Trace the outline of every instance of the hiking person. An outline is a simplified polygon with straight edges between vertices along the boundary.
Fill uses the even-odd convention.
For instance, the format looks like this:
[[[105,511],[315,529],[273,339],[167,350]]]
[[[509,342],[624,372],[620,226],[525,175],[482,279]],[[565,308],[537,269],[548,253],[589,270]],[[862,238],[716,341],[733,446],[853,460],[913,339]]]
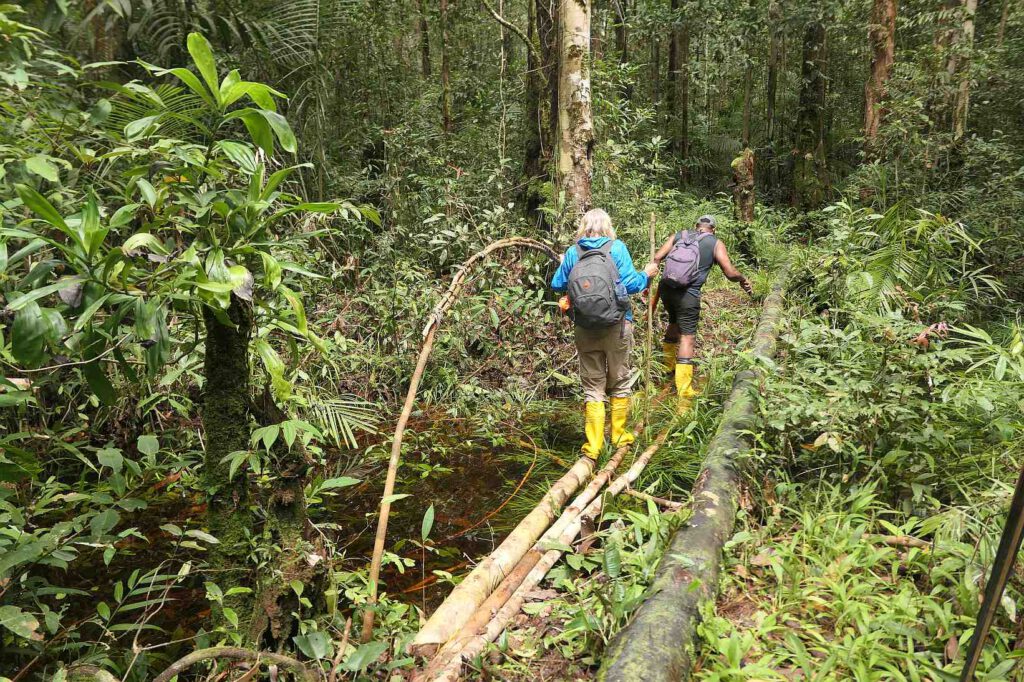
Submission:
[[[609,397],[611,417],[611,443],[617,447],[632,443],[636,436],[625,429],[629,411],[631,366],[630,362],[633,345],[633,318],[628,296],[645,290],[658,268],[652,261],[641,272],[635,269],[626,244],[618,240],[609,215],[603,209],[592,209],[582,216],[574,245],[566,251],[551,281],[553,290],[567,293],[568,303],[560,302],[574,320],[575,340],[579,356],[581,381],[585,397],[585,443],[581,449],[585,455],[596,460],[604,447],[605,401]]]
[[[685,413],[698,392],[693,386],[695,339],[700,312],[701,287],[705,282],[714,264],[718,264],[726,278],[739,284],[748,295],[752,295],[752,284],[731,263],[725,244],[715,236],[716,222],[713,215],[704,215],[698,219],[693,230],[683,230],[671,235],[656,254],[654,260],[657,265],[667,260],[658,291],[658,296],[668,314],[669,322],[663,342],[666,369],[674,374],[679,414]]]

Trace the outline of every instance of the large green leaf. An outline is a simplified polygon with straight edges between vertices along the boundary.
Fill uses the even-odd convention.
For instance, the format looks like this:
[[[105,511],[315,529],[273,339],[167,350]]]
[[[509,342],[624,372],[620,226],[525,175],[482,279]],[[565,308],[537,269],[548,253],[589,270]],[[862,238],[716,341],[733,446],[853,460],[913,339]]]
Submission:
[[[27,367],[35,367],[39,365],[45,356],[45,341],[47,333],[47,322],[42,310],[36,302],[30,301],[16,313],[12,329],[12,353],[17,360]]]
[[[33,640],[43,640],[42,634],[38,632],[39,622],[34,616],[13,605],[0,606],[0,625],[11,631],[16,635],[23,638]]]
[[[216,64],[211,45],[203,35],[193,32],[188,35],[187,42],[187,49],[214,98],[219,106],[221,99]]]
[[[34,189],[26,185],[18,184],[15,189],[25,205],[45,221],[64,232],[70,236],[72,234],[63,218],[52,205],[52,204]]]

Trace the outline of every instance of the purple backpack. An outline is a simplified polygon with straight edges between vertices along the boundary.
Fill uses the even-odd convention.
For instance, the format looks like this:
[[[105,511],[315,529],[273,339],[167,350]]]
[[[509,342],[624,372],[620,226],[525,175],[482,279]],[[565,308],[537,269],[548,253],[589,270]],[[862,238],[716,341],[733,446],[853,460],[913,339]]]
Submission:
[[[695,283],[699,276],[700,268],[700,252],[699,243],[702,238],[708,236],[706,233],[697,233],[687,230],[679,233],[672,248],[667,257],[662,280],[669,285],[678,288],[687,287]]]

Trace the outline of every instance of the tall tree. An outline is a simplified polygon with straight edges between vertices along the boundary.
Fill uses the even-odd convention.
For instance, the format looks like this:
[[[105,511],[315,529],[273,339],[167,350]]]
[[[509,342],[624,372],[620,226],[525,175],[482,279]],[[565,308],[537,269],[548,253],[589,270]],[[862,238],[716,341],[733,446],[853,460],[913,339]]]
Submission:
[[[526,37],[527,45],[526,102],[526,124],[524,154],[524,174],[526,181],[526,208],[528,216],[543,220],[543,215],[535,213],[545,199],[541,184],[549,178],[549,166],[557,120],[553,117],[557,109],[557,80],[555,73],[557,62],[557,38],[549,0],[527,0],[528,19]]]
[[[594,142],[590,73],[590,40],[591,0],[561,0],[559,15],[561,44],[559,68],[559,115],[558,185],[565,193],[570,220],[587,210],[591,203],[592,157]]]
[[[823,203],[829,183],[826,160],[825,111],[827,53],[825,25],[817,18],[807,23],[803,38],[801,80],[796,136],[793,154],[793,166],[791,200],[792,205],[806,210],[816,208]]]
[[[449,134],[452,130],[451,107],[451,98],[448,25],[449,23],[448,0],[440,0],[439,7],[440,12],[441,34],[440,48],[441,52],[442,116],[442,127],[445,134]]]
[[[977,10],[978,0],[962,0],[962,22],[959,39],[959,46],[962,54],[959,60],[957,71],[959,78],[953,113],[953,127],[954,139],[961,139],[966,131],[970,95],[972,55],[974,46],[975,24],[975,17]]]
[[[421,72],[424,77],[429,77],[431,74],[431,67],[429,37],[429,27],[425,0],[418,0],[419,24],[419,31],[421,55]]]
[[[865,84],[864,143],[865,154],[869,157],[875,156],[879,131],[884,114],[882,104],[887,92],[887,85],[894,61],[897,8],[897,0],[874,0],[872,10],[868,34],[868,38],[872,54],[869,78]]]
[[[767,138],[770,146],[774,142],[777,129],[776,120],[776,109],[778,78],[782,63],[782,48],[783,40],[782,11],[781,0],[771,0],[768,11],[769,21],[769,49],[767,69],[766,100],[766,114]]]

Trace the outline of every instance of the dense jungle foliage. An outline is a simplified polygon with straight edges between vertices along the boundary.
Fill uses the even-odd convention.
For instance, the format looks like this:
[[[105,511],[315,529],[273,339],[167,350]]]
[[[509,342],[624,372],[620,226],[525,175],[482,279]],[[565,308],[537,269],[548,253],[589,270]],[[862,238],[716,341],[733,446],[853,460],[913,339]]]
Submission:
[[[704,605],[695,680],[957,680],[1024,451],[1024,5],[1010,0],[486,0],[25,0],[0,10],[0,680],[154,680],[188,653],[220,645],[279,655],[273,676],[319,679],[411,679],[418,662],[406,649],[422,621],[469,568],[504,538],[578,455],[583,423],[571,326],[547,285],[555,267],[537,252],[495,255],[474,272],[440,327],[406,434],[376,601],[369,568],[392,435],[431,313],[462,262],[498,238],[526,236],[565,250],[582,207],[605,207],[639,268],[647,260],[652,219],[658,243],[711,212],[737,266],[755,280],[756,301],[715,273],[707,286],[698,343],[704,393],[684,419],[658,400],[661,321],[636,300],[635,416],[648,419],[642,435],[671,434],[630,492],[610,502],[582,544],[573,545],[498,640],[464,672],[472,679],[595,679],[607,645],[643,600],[670,533],[685,523],[690,492],[738,369],[758,370],[758,419],[718,603]],[[977,679],[1014,679],[1024,645],[1019,568],[1005,594]],[[759,305],[781,270],[790,275],[776,360],[755,362],[747,350]],[[268,670],[245,660],[199,660],[176,679],[260,679]],[[561,29],[583,16],[589,35],[579,72],[569,70]],[[755,166],[749,178],[734,161],[750,148]],[[903,546],[880,542],[882,535],[923,541]],[[360,630],[365,609],[377,615],[372,629]]]

